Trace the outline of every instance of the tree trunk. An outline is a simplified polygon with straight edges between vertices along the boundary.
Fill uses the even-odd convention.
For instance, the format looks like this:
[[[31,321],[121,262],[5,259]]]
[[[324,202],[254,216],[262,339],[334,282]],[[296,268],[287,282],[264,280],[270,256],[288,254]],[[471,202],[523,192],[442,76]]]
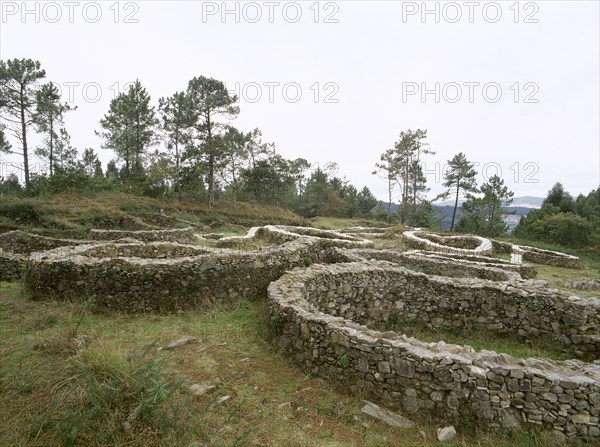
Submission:
[[[453,231],[455,220],[456,213],[458,202],[460,185],[460,181],[461,180],[457,181],[457,185],[455,201],[454,207],[451,224],[450,231]]]
[[[391,212],[392,192],[392,184],[391,177],[388,176],[388,205],[386,222],[389,224],[390,222],[391,216]]]
[[[49,142],[50,146],[49,151],[49,161],[50,165],[49,169],[50,175],[51,177],[53,174],[53,134],[54,136],[53,129],[53,118],[51,110],[50,112],[50,133],[49,138],[50,136]]]
[[[21,129],[22,136],[23,154],[24,166],[23,166],[25,178],[25,185],[26,189],[29,189],[30,183],[30,178],[28,158],[28,152],[27,141],[26,128],[25,109],[24,86],[21,86],[20,95]]]

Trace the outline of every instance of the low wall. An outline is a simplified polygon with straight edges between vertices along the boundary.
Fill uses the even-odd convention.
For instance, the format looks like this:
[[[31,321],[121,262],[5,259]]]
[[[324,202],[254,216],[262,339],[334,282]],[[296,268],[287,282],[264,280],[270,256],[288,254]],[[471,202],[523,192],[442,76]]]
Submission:
[[[569,255],[562,253],[548,250],[544,250],[532,247],[519,245],[520,246],[515,246],[515,249],[522,251],[522,259],[528,261],[540,264],[550,265],[569,268],[580,268],[579,257]]]
[[[145,242],[154,242],[161,241],[185,243],[193,242],[195,230],[193,227],[186,227],[188,228],[163,230],[143,230],[137,231],[115,230],[108,230],[94,229],[90,230],[90,238],[94,240],[113,241],[125,238],[131,238]]]
[[[358,257],[350,260],[381,260],[390,262],[418,271],[428,274],[452,277],[464,277],[486,279],[496,281],[518,281],[522,280],[521,270],[529,275],[529,266],[518,266],[508,263],[483,262],[483,260],[496,260],[492,258],[470,257],[477,260],[465,260],[466,257],[453,257],[449,255],[439,255],[435,253],[419,250],[413,250],[405,252],[399,252],[394,250],[355,249],[345,251],[349,255],[354,255]]]
[[[256,239],[266,240],[275,243],[280,244],[303,238],[308,238],[314,240],[326,240],[332,246],[351,248],[375,246],[373,241],[351,235],[343,234],[335,231],[293,226],[285,226],[268,225],[261,227],[252,227],[245,236],[232,236],[219,239],[216,243],[218,247],[234,247]]]
[[[239,298],[255,299],[265,295],[268,284],[283,275],[286,270],[316,262],[334,262],[335,254],[327,241],[315,239],[302,238],[282,245],[263,250],[248,251],[205,248],[168,243],[130,244],[110,244],[61,248],[37,254],[28,259],[24,282],[25,291],[34,299],[67,299],[77,301],[94,298],[97,306],[129,312],[171,312]]]
[[[83,244],[89,241],[53,238],[34,234],[16,230],[0,234],[0,281],[16,281],[20,279],[24,271],[27,259],[31,253],[44,251],[65,246],[75,246]]]
[[[27,256],[0,251],[0,281],[18,281],[21,277],[26,265]]]
[[[0,252],[6,252],[24,255],[28,255],[34,252],[50,250],[56,248],[66,246],[75,246],[90,242],[87,241],[68,239],[53,238],[25,232],[18,230],[0,234]]]
[[[493,248],[493,252],[495,253],[511,254],[513,250],[513,244],[501,241],[495,240],[490,240],[492,244]]]
[[[411,230],[402,233],[402,237],[407,246],[414,249],[425,250],[448,254],[483,255],[491,255],[493,251],[493,247],[490,240],[477,236],[472,235],[458,236],[440,235],[420,230]]]
[[[360,324],[385,321],[393,311],[401,318],[419,318],[433,325],[444,322],[464,324],[464,318],[470,318],[477,324],[499,319],[502,325],[517,325],[519,332],[524,326],[516,321],[519,314],[533,329],[534,320],[553,329],[553,338],[567,337],[569,330],[584,331],[584,323],[598,327],[598,300],[585,301],[593,312],[581,308],[584,302],[561,295],[547,294],[542,298],[506,285],[482,281],[457,283],[440,277],[429,277],[381,262],[363,262],[332,265],[314,265],[304,270],[294,270],[270,285],[268,292],[271,321],[276,343],[286,355],[306,371],[341,384],[354,392],[369,396],[393,408],[401,408],[407,412],[437,409],[446,414],[464,414],[484,421],[489,426],[515,427],[524,422],[547,426],[571,435],[598,437],[600,433],[598,418],[600,414],[600,363],[588,364],[574,360],[559,362],[537,359],[524,360],[485,351],[477,353],[471,348],[439,343],[425,343],[391,332],[378,332]],[[575,314],[586,318],[587,322],[575,319]]]

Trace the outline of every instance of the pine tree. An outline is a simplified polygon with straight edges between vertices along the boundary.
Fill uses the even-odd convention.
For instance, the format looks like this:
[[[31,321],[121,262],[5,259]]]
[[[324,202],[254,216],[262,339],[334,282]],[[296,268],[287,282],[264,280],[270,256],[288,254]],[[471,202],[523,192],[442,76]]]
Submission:
[[[455,200],[450,230],[453,231],[454,227],[459,196],[461,191],[468,194],[476,191],[476,172],[473,164],[469,162],[464,154],[461,152],[448,161],[449,168],[445,175],[445,181],[443,185],[448,190],[437,198],[448,197],[451,192],[455,190]]]
[[[37,127],[38,132],[45,133],[44,146],[36,148],[36,155],[48,159],[50,176],[52,176],[55,163],[55,146],[61,126],[64,126],[63,114],[72,109],[68,103],[60,103],[60,94],[58,89],[54,83],[50,82],[41,86],[40,90],[36,91],[36,109],[33,116],[33,120]]]
[[[231,119],[239,114],[239,107],[235,105],[238,97],[230,95],[223,82],[210,78],[199,76],[189,81],[187,92],[197,117],[194,127],[197,144],[189,151],[188,158],[193,158],[196,162],[205,165],[207,177],[207,189],[208,195],[207,199],[209,206],[213,205],[216,186],[216,172],[218,168],[218,164],[223,155],[223,145],[220,137],[225,128],[225,124],[218,121],[219,116]]]
[[[479,190],[483,195],[482,197],[470,197],[463,205],[461,211],[461,218],[456,227],[457,231],[473,233],[488,237],[496,237],[505,233],[508,227],[502,219],[502,215],[506,213],[502,208],[511,204],[514,193],[508,190],[503,181],[499,176],[495,175],[490,178],[488,182],[484,183]]]
[[[47,75],[41,67],[40,62],[29,59],[11,59],[6,61],[0,60],[0,118],[8,124],[8,128],[21,144],[20,152],[13,152],[23,156],[23,167],[26,188],[30,187],[29,150],[27,136],[28,129],[33,123],[33,117],[35,110],[37,82]],[[10,149],[3,134],[0,138],[0,147],[5,151]]]
[[[161,120],[162,128],[166,133],[167,138],[166,143],[167,148],[174,151],[174,162],[177,173],[177,178],[180,169],[181,155],[183,148],[190,143],[192,138],[191,131],[192,127],[196,122],[198,118],[197,113],[193,106],[191,99],[185,92],[177,92],[168,98],[159,98],[159,108],[161,115]]]
[[[144,89],[138,79],[129,87],[128,91],[120,94],[111,101],[109,111],[100,122],[103,131],[96,133],[105,139],[103,148],[114,150],[117,155],[125,164],[124,174],[128,177],[138,177],[143,174],[144,164],[144,159],[150,146],[154,144],[156,137],[156,126],[158,122],[155,116],[154,107],[150,107],[150,97],[145,88]]]

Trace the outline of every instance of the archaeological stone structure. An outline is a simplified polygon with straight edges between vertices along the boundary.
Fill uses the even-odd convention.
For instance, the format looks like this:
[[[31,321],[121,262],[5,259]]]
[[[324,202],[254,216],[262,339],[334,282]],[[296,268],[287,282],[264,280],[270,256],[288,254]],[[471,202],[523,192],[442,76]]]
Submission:
[[[598,349],[598,340],[591,336],[583,341],[588,324],[598,331],[599,300],[579,303],[567,296],[551,297],[552,293],[539,295],[541,290],[516,288],[507,284],[432,277],[381,261],[364,261],[355,263],[310,266],[287,274],[269,286],[269,304],[278,346],[303,369],[407,412],[436,409],[449,414],[465,414],[482,420],[489,426],[515,427],[523,423],[545,425],[570,435],[600,437],[600,365],[575,360],[560,362],[537,359],[515,359],[506,355],[487,352],[476,352],[470,348],[440,343],[427,344],[393,332],[381,332],[368,328],[388,319],[392,313],[408,319],[420,319],[433,326],[444,324],[467,324],[487,326],[491,330],[509,328],[527,333],[541,333],[558,342],[581,343],[587,349]],[[496,319],[495,312],[502,312],[501,317]],[[488,308],[490,300],[495,307]]]
[[[387,406],[408,412],[431,411],[449,417],[463,415],[480,420],[485,427],[514,427],[524,424],[542,425],[571,437],[600,438],[600,360],[600,328],[600,299],[581,297],[547,287],[546,281],[535,281],[536,270],[532,265],[496,258],[491,255],[519,253],[523,260],[575,268],[579,260],[575,257],[472,236],[447,236],[415,229],[397,236],[382,229],[354,228],[337,231],[300,227],[269,225],[250,229],[245,236],[226,236],[215,233],[195,234],[193,229],[138,231],[94,230],[90,240],[52,239],[16,231],[0,235],[0,280],[22,279],[25,292],[33,299],[94,300],[95,306],[127,312],[174,312],[242,298],[252,300],[267,297],[271,330],[276,345],[303,370],[322,377]],[[538,340],[573,354],[578,360],[519,359],[503,354],[443,343],[425,343],[403,334],[402,323],[418,322],[433,331],[443,327],[481,330],[519,337],[522,341]],[[396,249],[374,248],[381,237],[394,237],[403,243]],[[395,332],[385,330],[393,320]]]

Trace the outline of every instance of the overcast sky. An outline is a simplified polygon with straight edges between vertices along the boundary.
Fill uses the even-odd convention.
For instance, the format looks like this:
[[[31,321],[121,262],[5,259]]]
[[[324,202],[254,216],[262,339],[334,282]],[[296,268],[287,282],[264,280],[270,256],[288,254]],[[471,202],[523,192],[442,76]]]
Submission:
[[[274,142],[279,153],[288,158],[302,157],[320,166],[337,161],[340,174],[359,188],[366,184],[380,199],[386,198],[385,183],[371,174],[381,153],[394,144],[401,130],[427,128],[429,145],[437,154],[424,159],[431,197],[442,190],[442,170],[447,160],[460,151],[477,164],[479,184],[499,172],[516,195],[544,196],[553,184],[560,180],[573,195],[600,187],[600,68],[599,1],[478,2],[395,2],[391,1],[283,2],[202,2],[198,1],[78,2],[0,2],[0,59],[29,58],[40,61],[49,79],[62,87],[63,98],[79,108],[66,116],[74,147],[97,149],[104,164],[114,156],[94,134],[113,97],[138,78],[158,105],[158,98],[185,89],[190,78],[201,75],[219,79],[240,96],[241,114],[232,124],[245,131],[260,127],[265,141]],[[19,159],[14,156],[0,155],[5,176],[8,161]]]

